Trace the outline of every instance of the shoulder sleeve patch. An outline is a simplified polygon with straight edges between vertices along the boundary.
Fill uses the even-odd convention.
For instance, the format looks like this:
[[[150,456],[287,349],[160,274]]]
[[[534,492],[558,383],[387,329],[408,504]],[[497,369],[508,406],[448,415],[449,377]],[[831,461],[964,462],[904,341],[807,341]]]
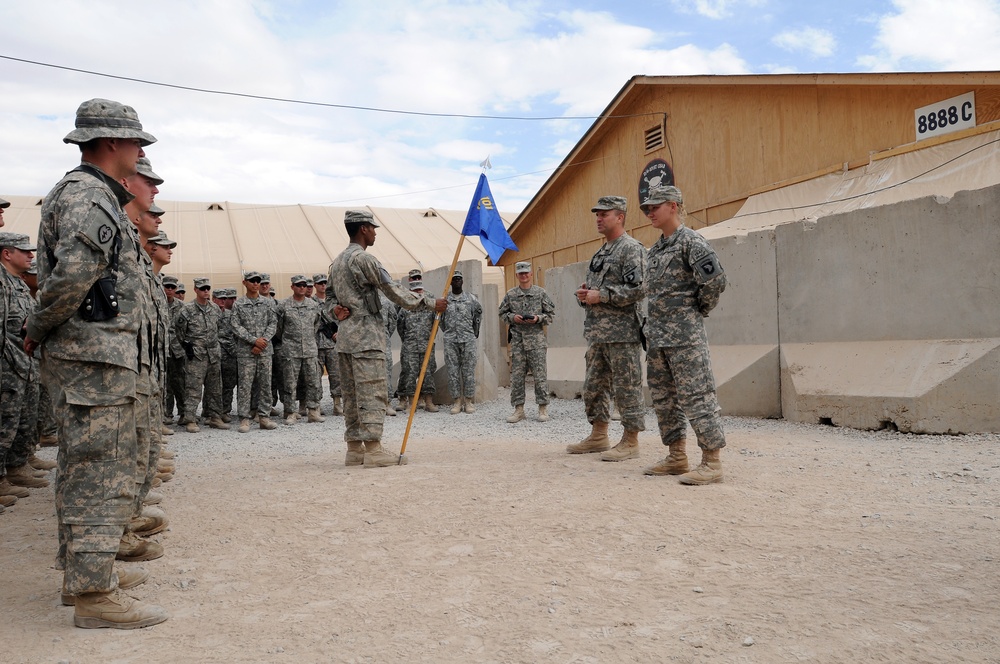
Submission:
[[[93,249],[102,252],[107,255],[111,253],[113,242],[118,233],[118,216],[112,205],[106,201],[98,199],[93,206],[79,238]]]

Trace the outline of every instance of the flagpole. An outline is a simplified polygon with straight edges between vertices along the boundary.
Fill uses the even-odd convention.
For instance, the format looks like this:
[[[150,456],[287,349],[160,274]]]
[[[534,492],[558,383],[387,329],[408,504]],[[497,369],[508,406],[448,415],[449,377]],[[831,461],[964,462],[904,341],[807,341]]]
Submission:
[[[401,446],[399,464],[405,463],[403,456],[405,452],[406,445],[411,428],[426,371],[433,348],[436,335],[440,322],[441,314],[436,312],[423,362],[418,377],[415,390],[410,403],[408,419]],[[444,298],[447,294],[451,287],[451,280],[456,269],[465,236],[460,234],[460,239],[452,262],[447,275]]]

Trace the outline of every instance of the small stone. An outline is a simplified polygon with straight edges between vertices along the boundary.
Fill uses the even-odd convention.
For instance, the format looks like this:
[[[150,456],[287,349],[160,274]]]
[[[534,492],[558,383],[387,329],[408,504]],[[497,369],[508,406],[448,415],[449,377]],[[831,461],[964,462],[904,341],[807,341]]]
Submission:
[[[972,471],[973,469],[972,467],[968,465],[964,465],[963,467],[963,471]]]
[[[704,591],[702,587],[694,587],[692,590],[693,592],[698,593],[703,593]]]
[[[552,607],[550,607],[549,606],[548,611],[550,614],[554,614],[556,611],[556,609]]]
[[[753,638],[754,637],[748,636],[743,639],[742,645],[748,647],[754,645],[755,642]]]

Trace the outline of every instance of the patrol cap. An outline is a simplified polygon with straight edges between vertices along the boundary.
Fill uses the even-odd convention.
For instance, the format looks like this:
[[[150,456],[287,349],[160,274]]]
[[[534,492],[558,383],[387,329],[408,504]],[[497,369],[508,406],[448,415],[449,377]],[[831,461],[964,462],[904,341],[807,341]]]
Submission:
[[[408,277],[410,280],[419,279],[422,277],[422,271],[417,268],[409,270]]]
[[[345,225],[354,223],[369,224],[377,228],[381,226],[375,222],[372,212],[368,210],[346,210],[344,220]]]
[[[657,205],[668,202],[675,202],[679,204],[683,204],[683,199],[681,191],[677,187],[670,185],[663,185],[659,186],[650,187],[645,199],[639,207],[644,209],[647,206]]]
[[[293,285],[306,284],[307,280],[306,276],[299,274],[291,277],[291,284]]]
[[[186,289],[184,284],[180,282],[178,282],[176,288],[176,292],[179,293],[186,293]]]
[[[306,286],[309,287],[314,287],[314,282],[311,278],[307,278],[306,281]]]
[[[137,172],[151,180],[156,185],[163,184],[164,180],[152,170],[150,160],[146,157],[141,157],[136,164]]]
[[[423,289],[423,285],[421,280],[414,280],[409,283],[409,289],[414,290]]]
[[[0,232],[0,248],[14,248],[26,251],[35,251],[36,247],[31,241],[28,235],[19,233],[9,232]]]
[[[117,102],[105,99],[96,98],[83,102],[78,108],[76,114],[75,129],[63,139],[65,143],[83,144],[96,138],[112,138],[139,139],[142,147],[148,146],[158,139],[143,130],[135,109]]]
[[[591,212],[611,210],[617,210],[623,212],[627,212],[627,198],[620,196],[601,196],[598,200],[597,204],[591,208]]]
[[[164,210],[158,206],[154,203],[150,207],[148,211],[149,213],[154,215],[158,217],[165,215],[165,210]]]
[[[162,282],[166,287],[167,285],[176,286],[178,283],[178,279],[174,276],[166,275],[162,277]]]
[[[515,274],[526,273],[531,273],[531,263],[527,261],[521,261],[515,263]]]
[[[37,259],[33,257],[26,272],[28,274],[37,275]]]
[[[270,284],[271,279],[269,273],[260,273],[261,283],[266,283]]]
[[[4,209],[10,207],[11,203],[8,201],[4,199],[0,198],[0,209]]]
[[[177,242],[170,240],[164,231],[160,230],[157,235],[149,240],[150,243],[166,247],[172,249],[177,246]],[[176,282],[176,278],[172,277],[169,277],[175,284]],[[164,281],[166,284],[167,277],[164,277]]]
[[[236,288],[228,288],[226,297],[230,299],[234,299],[238,297]]]
[[[199,289],[205,287],[210,287],[210,279],[206,277],[197,277],[199,278],[194,278],[193,283],[195,289]]]
[[[254,271],[245,271],[243,277],[244,281],[251,281],[255,279],[259,281],[262,280],[262,276],[260,272]]]
[[[460,278],[464,280],[463,274],[461,270],[457,269],[456,269],[452,275],[452,279],[456,278]]]
[[[321,273],[317,273],[313,275],[312,280],[315,284],[324,283],[328,283],[328,279],[327,275]]]

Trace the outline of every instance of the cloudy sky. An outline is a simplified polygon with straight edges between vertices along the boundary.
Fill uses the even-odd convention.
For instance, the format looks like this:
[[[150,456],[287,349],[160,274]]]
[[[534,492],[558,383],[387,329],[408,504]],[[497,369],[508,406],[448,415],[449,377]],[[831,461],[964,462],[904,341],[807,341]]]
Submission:
[[[158,173],[167,180],[159,195],[165,200],[224,201],[264,204],[323,204],[455,209],[468,207],[484,157],[491,156],[491,187],[501,210],[518,213],[630,77],[638,75],[980,70],[1000,67],[1000,0],[643,0],[479,0],[371,0],[343,2],[312,0],[172,0],[160,4],[107,0],[34,0],[0,3],[2,105],[0,109],[0,194],[43,195],[79,158],[75,147],[63,144],[81,100],[107,97],[135,106],[146,129],[160,139],[146,151]],[[309,103],[261,99],[186,90],[176,86]],[[154,85],[66,70],[71,68],[168,85]]]

